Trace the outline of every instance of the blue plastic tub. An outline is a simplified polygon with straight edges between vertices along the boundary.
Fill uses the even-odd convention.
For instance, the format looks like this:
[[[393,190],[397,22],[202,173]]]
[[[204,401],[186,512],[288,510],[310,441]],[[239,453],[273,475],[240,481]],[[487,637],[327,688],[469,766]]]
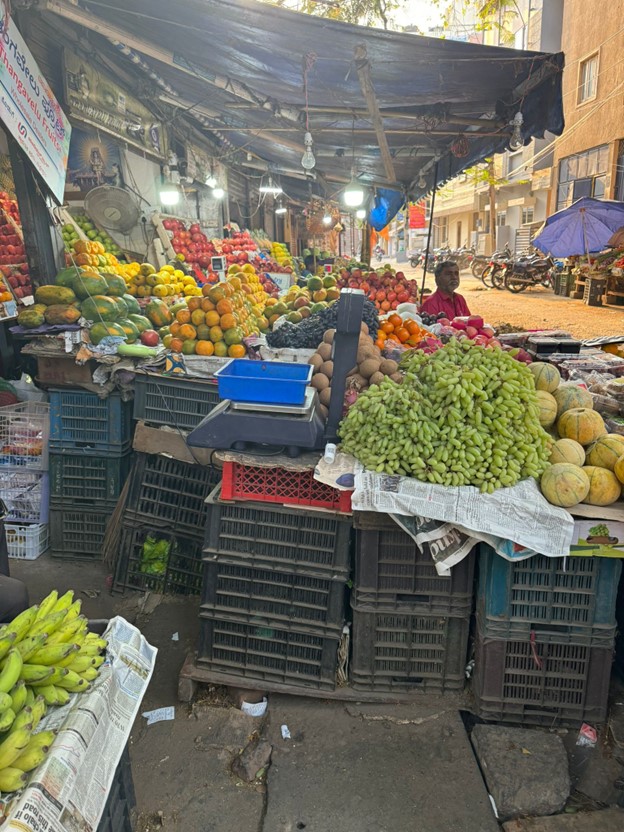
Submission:
[[[266,361],[253,361],[246,359],[233,359],[213,374],[218,380],[219,396],[223,399],[254,403],[293,405],[302,405],[305,399],[306,387],[311,380],[313,369],[312,365]]]

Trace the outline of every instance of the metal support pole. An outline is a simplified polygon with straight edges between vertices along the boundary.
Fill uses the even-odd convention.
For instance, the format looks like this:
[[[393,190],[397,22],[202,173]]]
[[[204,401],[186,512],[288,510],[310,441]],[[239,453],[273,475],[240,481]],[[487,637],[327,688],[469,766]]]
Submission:
[[[434,168],[434,186],[431,198],[430,211],[425,258],[423,268],[423,274],[420,295],[420,305],[422,305],[423,299],[429,254],[432,234],[434,210],[435,206],[435,199],[437,190],[438,172],[438,162],[436,161]]]

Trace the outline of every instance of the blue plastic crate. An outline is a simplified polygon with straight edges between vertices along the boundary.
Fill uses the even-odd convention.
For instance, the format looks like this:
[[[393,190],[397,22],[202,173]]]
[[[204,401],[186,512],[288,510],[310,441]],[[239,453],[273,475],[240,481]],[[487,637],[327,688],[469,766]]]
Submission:
[[[616,628],[615,606],[622,565],[620,559],[590,557],[551,558],[540,555],[518,562],[510,562],[500,556],[489,546],[482,544],[479,563],[479,580],[477,600],[477,614],[485,635],[491,638],[517,638],[528,636],[533,629],[568,635],[570,643],[595,643],[595,637],[602,633],[611,640]]]
[[[50,449],[56,451],[119,456],[130,450],[132,438],[132,403],[122,401],[118,394],[113,394],[104,400],[92,392],[72,389],[54,389],[49,391],[50,403]]]
[[[312,378],[313,366],[305,364],[263,361],[253,361],[245,359],[233,359],[214,373],[218,381],[219,396],[223,399],[256,403],[292,405],[302,405],[305,399],[306,387]]]

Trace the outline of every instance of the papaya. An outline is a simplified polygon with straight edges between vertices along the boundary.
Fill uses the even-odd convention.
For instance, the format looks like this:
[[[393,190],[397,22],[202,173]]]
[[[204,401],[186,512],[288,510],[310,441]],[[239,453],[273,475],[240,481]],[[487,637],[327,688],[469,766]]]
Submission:
[[[104,321],[114,321],[118,319],[119,315],[119,308],[114,298],[98,295],[93,297],[89,297],[82,301],[81,306],[82,314],[84,318],[95,322]]]
[[[122,297],[113,297],[112,299],[116,304],[118,308],[119,312],[118,319],[126,319],[128,315],[128,308],[126,303]]]
[[[94,273],[86,274],[86,273],[76,277],[73,283],[73,290],[79,299],[83,299],[97,295],[102,295],[106,294],[108,288],[105,280],[99,275]]]
[[[111,274],[107,274],[103,277],[108,287],[106,295],[122,298],[125,293],[126,295],[127,288],[125,280],[117,275]]]
[[[123,300],[126,304],[128,310],[128,314],[132,314],[141,315],[141,308],[136,298],[129,294],[123,294]]]
[[[79,268],[75,267],[69,267],[58,272],[55,279],[55,285],[73,289],[73,282],[75,278],[80,276],[81,272]]]
[[[147,305],[145,309],[145,314],[154,326],[158,328],[172,323],[173,317],[168,306],[163,302],[154,298]]]
[[[26,329],[33,329],[42,326],[45,322],[43,311],[46,307],[42,305],[33,305],[33,306],[22,309],[17,316],[17,320],[18,324]]]
[[[142,315],[130,313],[128,316],[128,320],[133,323],[137,330],[141,333],[146,330],[152,329],[152,324],[149,319]]]
[[[140,337],[140,333],[138,329],[133,322],[128,319],[124,319],[118,321],[116,325],[121,327],[124,331],[126,335],[126,339],[128,343],[133,343],[137,341]]]
[[[37,288],[35,292],[35,302],[43,304],[46,306],[61,304],[70,304],[77,300],[75,293],[71,288],[57,285],[45,285]]]
[[[112,336],[126,338],[126,332],[118,323],[104,321],[106,322],[99,322],[94,324],[89,331],[91,341],[94,345],[98,345],[105,337]]]
[[[46,323],[53,325],[73,324],[77,322],[81,316],[81,312],[77,306],[65,304],[56,304],[47,307],[45,311],[44,316]]]

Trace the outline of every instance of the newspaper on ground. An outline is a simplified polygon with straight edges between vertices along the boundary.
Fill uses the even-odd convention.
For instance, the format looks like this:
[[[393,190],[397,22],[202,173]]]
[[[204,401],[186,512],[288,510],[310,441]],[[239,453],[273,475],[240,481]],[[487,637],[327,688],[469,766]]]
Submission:
[[[58,732],[47,758],[32,774],[30,784],[4,806],[0,800],[0,810],[4,809],[4,823],[0,822],[1,832],[95,832],[102,816],[114,775],[154,669],[157,649],[150,645],[139,630],[120,617],[114,617],[109,623],[103,637],[108,640],[106,660],[100,669],[100,673],[88,692],[74,695],[65,707],[51,709],[40,725],[41,729],[54,729]]]
[[[352,504],[353,510],[387,512],[415,539],[419,546],[427,545],[440,574],[447,574],[447,570],[467,554],[476,542],[484,541],[509,560],[525,559],[538,552],[550,557],[565,557],[569,555],[574,526],[571,515],[565,510],[551,505],[544,499],[533,479],[526,479],[512,487],[499,489],[492,494],[482,494],[473,486],[449,487],[426,483],[410,478],[380,474],[360,469],[356,474]],[[429,521],[437,521],[437,527]]]
[[[316,480],[339,490],[351,490],[354,486],[354,477],[356,468],[359,464],[352,455],[343,453],[339,451],[335,455],[333,462],[330,463],[326,462],[323,456],[317,462],[314,473],[314,477]]]

